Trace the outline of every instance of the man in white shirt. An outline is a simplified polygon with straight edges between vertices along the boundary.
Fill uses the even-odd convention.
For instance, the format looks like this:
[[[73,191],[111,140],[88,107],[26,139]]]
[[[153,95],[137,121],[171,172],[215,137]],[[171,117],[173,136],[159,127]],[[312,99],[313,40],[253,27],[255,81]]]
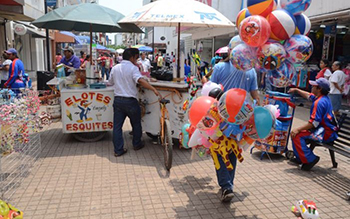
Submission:
[[[150,77],[151,68],[151,64],[149,60],[149,59],[146,58],[146,54],[144,52],[142,53],[141,54],[141,58],[139,60],[142,65],[143,69],[143,72],[140,73],[145,76]]]
[[[4,86],[4,85],[8,79],[9,73],[9,69],[12,62],[9,58],[8,60],[8,56],[5,51],[3,54],[3,59],[5,60],[0,67],[0,77],[1,81],[0,88],[3,88]]]
[[[331,101],[335,115],[337,115],[340,108],[341,107],[342,95],[344,88],[345,80],[346,76],[344,72],[340,70],[341,68],[341,64],[339,61],[335,61],[332,66],[333,73],[330,77],[329,79],[330,83],[330,90],[329,97]]]
[[[142,140],[141,111],[137,98],[138,94],[137,84],[153,91],[155,95],[160,97],[160,93],[143,78],[137,66],[137,60],[139,57],[139,50],[135,48],[127,48],[123,54],[123,61],[119,64],[113,67],[110,75],[109,82],[114,87],[114,119],[113,133],[114,155],[117,157],[123,155],[128,151],[124,148],[124,144],[122,127],[126,117],[129,117],[132,126],[133,138],[133,144],[134,150],[138,150],[144,147],[144,144]]]

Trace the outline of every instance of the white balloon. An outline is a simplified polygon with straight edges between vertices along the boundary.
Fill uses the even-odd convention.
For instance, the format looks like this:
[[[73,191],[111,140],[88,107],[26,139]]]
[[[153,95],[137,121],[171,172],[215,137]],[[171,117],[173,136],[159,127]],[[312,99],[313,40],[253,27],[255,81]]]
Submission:
[[[194,146],[202,145],[201,141],[204,136],[203,136],[199,130],[200,129],[196,129],[192,135],[188,143],[189,148],[196,147]]]
[[[220,85],[210,81],[206,82],[203,86],[203,87],[201,91],[201,95],[204,96],[209,96],[209,93],[212,89],[217,88],[221,88],[221,86]]]

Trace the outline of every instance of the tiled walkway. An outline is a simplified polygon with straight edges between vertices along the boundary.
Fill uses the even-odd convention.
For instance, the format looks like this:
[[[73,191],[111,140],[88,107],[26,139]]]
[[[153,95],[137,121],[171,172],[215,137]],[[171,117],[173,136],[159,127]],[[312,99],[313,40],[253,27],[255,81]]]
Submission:
[[[260,152],[256,151],[251,155],[247,152],[244,153],[245,161],[238,165],[235,182],[235,197],[231,204],[222,204],[219,200],[220,194],[212,161],[209,157],[190,160],[191,151],[175,148],[173,166],[170,173],[166,172],[163,167],[161,147],[153,144],[146,136],[146,147],[138,152],[131,149],[131,138],[128,133],[130,127],[126,122],[124,135],[129,149],[127,154],[119,158],[113,157],[113,147],[111,139],[111,133],[102,141],[91,143],[85,143],[77,142],[71,135],[62,134],[61,123],[54,123],[49,129],[42,132],[42,154],[31,174],[24,180],[12,199],[12,204],[23,210],[26,218],[44,219],[57,218],[152,218],[261,218],[295,218],[290,211],[291,206],[299,199],[310,199],[315,201],[319,210],[321,218],[350,218],[350,202],[345,200],[345,192],[350,190],[350,160],[337,154],[338,169],[331,169],[331,162],[328,152],[321,148],[316,148],[316,152],[321,158],[320,163],[310,172],[302,172],[281,156],[276,155],[259,160]],[[297,112],[294,125],[298,126],[307,118],[308,110],[301,107]]]

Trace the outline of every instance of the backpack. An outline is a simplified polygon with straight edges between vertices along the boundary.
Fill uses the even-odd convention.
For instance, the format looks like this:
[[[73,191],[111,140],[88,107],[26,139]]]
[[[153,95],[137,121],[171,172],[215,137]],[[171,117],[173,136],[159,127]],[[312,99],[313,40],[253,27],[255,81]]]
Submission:
[[[105,68],[110,68],[110,59],[109,58],[105,60]]]

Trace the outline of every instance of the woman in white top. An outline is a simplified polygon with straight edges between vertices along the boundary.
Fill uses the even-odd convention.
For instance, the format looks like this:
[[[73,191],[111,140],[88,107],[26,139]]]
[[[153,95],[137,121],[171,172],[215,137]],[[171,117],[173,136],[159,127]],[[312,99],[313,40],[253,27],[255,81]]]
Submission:
[[[0,89],[3,88],[3,87],[5,83],[8,79],[9,75],[9,70],[10,66],[12,63],[13,62],[9,59],[8,58],[6,53],[4,51],[3,56],[4,60],[5,60],[0,67],[0,78],[1,80]]]

